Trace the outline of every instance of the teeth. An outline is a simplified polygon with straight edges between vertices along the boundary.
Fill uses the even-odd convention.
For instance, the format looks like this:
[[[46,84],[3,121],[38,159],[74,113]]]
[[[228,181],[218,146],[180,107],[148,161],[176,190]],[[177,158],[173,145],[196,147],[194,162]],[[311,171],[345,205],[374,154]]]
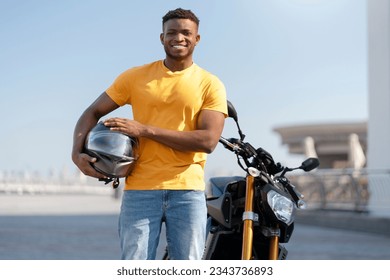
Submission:
[[[181,49],[186,47],[180,45],[176,45],[172,47],[174,48]]]

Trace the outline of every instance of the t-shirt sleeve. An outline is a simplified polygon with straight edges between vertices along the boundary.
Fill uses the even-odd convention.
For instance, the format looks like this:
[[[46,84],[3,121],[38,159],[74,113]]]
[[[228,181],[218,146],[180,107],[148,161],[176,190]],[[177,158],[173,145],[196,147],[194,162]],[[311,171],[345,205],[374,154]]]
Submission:
[[[131,86],[132,82],[131,81],[132,77],[131,73],[132,73],[131,69],[129,69],[119,75],[108,89],[106,89],[106,92],[109,96],[117,105],[122,106],[126,104],[131,104],[131,93],[132,91]]]
[[[210,87],[207,94],[205,101],[202,107],[202,109],[212,110],[222,112],[227,118],[227,107],[226,90],[224,84],[216,77],[214,75],[212,81],[211,79]]]

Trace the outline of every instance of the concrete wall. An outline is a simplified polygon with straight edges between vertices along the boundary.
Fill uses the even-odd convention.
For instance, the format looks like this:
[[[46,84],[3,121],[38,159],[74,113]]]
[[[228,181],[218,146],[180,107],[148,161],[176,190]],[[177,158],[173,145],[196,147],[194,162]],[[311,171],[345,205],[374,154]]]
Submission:
[[[390,0],[367,0],[368,20],[368,73],[369,77],[368,81],[369,87],[369,112],[368,135],[368,169],[390,169]]]
[[[390,0],[367,0],[368,20],[368,48],[369,52],[368,57],[369,108],[368,139],[368,168],[372,170],[381,169],[390,169]],[[383,180],[384,174],[373,175],[369,177],[369,186],[370,196],[369,207],[371,214],[379,216],[390,216],[390,207],[384,199],[390,197],[390,186],[388,183],[382,184]]]

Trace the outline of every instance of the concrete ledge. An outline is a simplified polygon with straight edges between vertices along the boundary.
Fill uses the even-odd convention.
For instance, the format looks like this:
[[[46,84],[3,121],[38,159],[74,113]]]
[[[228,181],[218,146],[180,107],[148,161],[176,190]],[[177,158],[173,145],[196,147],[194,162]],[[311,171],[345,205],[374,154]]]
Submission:
[[[323,227],[327,227],[355,231],[378,234],[383,235],[390,237],[390,218],[379,217],[375,217],[367,213],[359,213],[347,211],[337,211],[315,210],[303,210],[298,212],[296,219],[297,223]]]
[[[45,215],[94,215],[115,214],[119,214],[120,209],[121,199],[116,199],[112,196],[112,192],[107,192],[107,195],[78,194],[78,195],[67,194],[55,195],[14,195],[0,195],[0,216],[13,216],[36,215],[40,216]]]

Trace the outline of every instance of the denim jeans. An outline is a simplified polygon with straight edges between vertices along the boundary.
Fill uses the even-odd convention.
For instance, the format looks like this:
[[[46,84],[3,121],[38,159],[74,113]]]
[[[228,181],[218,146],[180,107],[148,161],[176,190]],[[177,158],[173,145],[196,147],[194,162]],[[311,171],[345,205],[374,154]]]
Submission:
[[[162,223],[165,222],[167,243],[169,258],[179,260],[201,259],[205,245],[207,213],[205,194],[203,191],[161,190],[139,191],[134,190],[124,191],[119,222],[119,231],[122,253],[122,259],[145,260],[155,259]]]

